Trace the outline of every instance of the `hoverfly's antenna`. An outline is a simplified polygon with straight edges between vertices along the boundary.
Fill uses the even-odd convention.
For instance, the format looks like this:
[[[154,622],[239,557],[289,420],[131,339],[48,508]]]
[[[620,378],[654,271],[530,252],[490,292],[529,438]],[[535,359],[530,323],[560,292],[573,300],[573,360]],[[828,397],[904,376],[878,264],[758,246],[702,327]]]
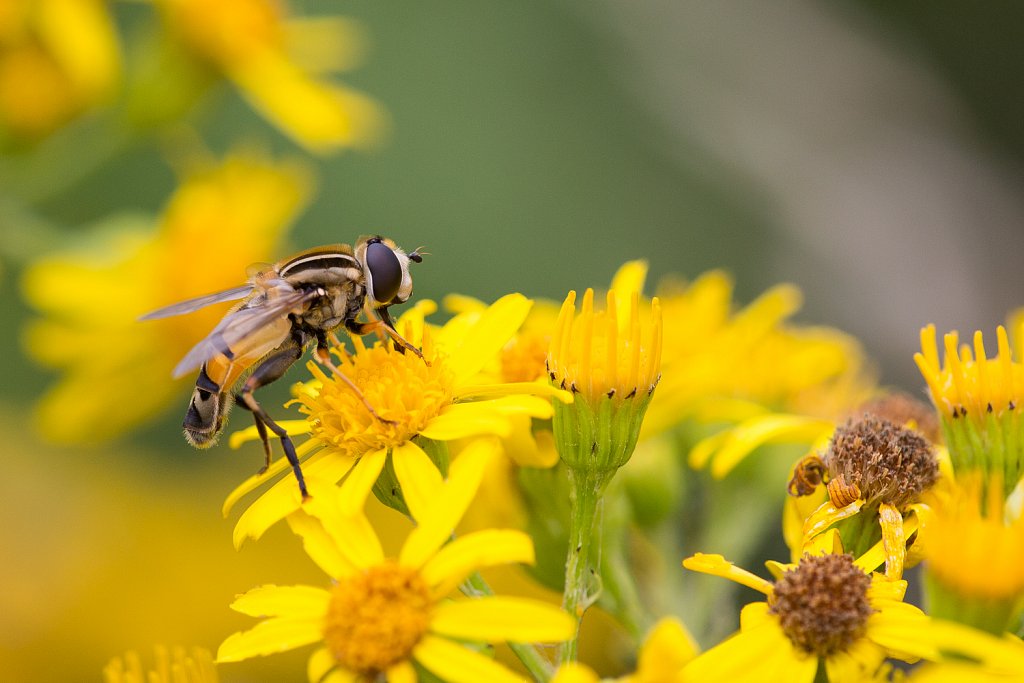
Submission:
[[[408,258],[413,261],[417,263],[421,263],[423,259],[423,256],[428,256],[432,254],[421,250],[425,249],[425,246],[420,246],[415,249],[411,252],[407,254]]]

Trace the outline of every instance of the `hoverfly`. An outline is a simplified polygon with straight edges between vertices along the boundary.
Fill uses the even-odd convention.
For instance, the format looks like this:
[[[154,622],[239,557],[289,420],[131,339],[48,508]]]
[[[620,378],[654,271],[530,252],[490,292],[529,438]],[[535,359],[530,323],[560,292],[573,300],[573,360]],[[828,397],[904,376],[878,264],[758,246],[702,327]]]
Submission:
[[[272,455],[266,429],[278,436],[304,499],[308,494],[295,448],[285,429],[272,419],[252,396],[255,390],[280,378],[301,357],[309,344],[316,343],[314,358],[350,386],[376,418],[382,420],[356,386],[330,360],[327,337],[342,326],[354,336],[375,332],[390,337],[399,351],[409,350],[422,358],[421,352],[399,335],[388,312],[389,306],[406,302],[413,292],[408,262],[422,262],[418,249],[407,254],[390,240],[378,236],[360,238],[355,247],[341,244],[312,248],[277,263],[250,266],[248,284],[181,302],[148,313],[139,320],[150,320],[189,313],[216,303],[242,299],[203,340],[197,343],[172,371],[175,379],[197,369],[199,373],[183,425],[186,439],[197,448],[213,447],[223,429],[232,402],[252,412],[267,457],[262,472],[270,465]],[[369,322],[357,321],[362,310],[367,309]]]

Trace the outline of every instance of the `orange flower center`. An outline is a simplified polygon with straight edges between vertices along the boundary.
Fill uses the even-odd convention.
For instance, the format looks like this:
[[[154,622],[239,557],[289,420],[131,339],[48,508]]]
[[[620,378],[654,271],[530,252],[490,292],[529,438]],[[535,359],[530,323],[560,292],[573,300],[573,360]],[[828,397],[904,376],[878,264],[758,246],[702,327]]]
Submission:
[[[363,674],[373,674],[385,671],[393,665],[410,657],[413,648],[427,631],[432,603],[428,586],[417,570],[403,567],[390,560],[337,583],[332,591],[323,633],[325,644],[340,665],[351,671]]]

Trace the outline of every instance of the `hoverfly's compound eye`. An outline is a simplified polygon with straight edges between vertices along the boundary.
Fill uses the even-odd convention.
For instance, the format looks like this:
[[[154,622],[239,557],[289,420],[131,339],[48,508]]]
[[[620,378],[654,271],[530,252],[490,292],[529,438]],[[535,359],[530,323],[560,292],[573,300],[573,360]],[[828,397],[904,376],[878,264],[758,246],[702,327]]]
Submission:
[[[381,304],[389,304],[397,295],[402,283],[403,275],[401,263],[394,251],[380,240],[370,240],[367,245],[365,256],[365,265],[373,299]]]

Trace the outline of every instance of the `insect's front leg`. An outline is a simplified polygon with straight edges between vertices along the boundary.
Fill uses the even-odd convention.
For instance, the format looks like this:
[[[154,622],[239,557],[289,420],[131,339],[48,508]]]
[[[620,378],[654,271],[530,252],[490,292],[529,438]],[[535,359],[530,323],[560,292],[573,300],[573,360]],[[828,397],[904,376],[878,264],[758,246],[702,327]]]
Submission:
[[[331,370],[334,375],[348,386],[361,401],[370,413],[379,421],[391,424],[397,424],[397,422],[383,417],[379,415],[356,384],[349,378],[335,365],[331,359],[326,334],[321,331],[317,331],[317,347],[313,354],[315,359],[320,363]]]
[[[415,355],[429,364],[424,357],[421,351],[403,337],[395,330],[385,309],[379,309],[383,316],[387,317],[387,320],[378,320],[365,323],[361,323],[354,321],[346,322],[347,329],[354,335],[362,336],[374,332],[382,332],[392,339],[394,342],[396,350],[403,353],[407,350],[412,352]]]
[[[245,382],[242,388],[235,397],[236,403],[252,412],[261,438],[263,441],[267,460],[262,473],[269,465],[271,452],[265,429],[269,429],[279,437],[285,454],[297,480],[304,501],[310,498],[307,490],[297,454],[293,443],[285,429],[276,423],[256,401],[253,394],[255,390],[278,379],[301,357],[303,349],[302,344],[294,343],[273,353],[261,362]]]

